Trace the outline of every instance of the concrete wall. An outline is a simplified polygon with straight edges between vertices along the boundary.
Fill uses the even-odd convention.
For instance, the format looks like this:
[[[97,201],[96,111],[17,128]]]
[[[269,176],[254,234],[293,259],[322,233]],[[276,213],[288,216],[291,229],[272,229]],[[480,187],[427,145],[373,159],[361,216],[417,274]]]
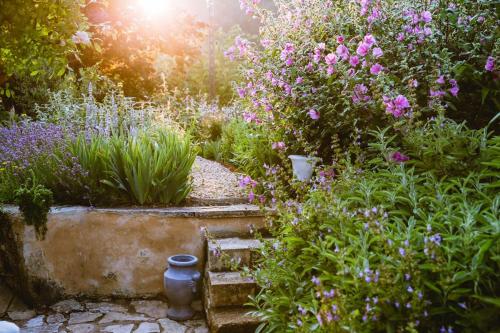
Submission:
[[[250,206],[241,206],[171,209],[93,209],[77,207],[55,209],[49,214],[48,231],[44,240],[37,240],[33,228],[24,225],[18,212],[13,208],[7,209],[12,215],[10,228],[17,243],[24,279],[36,281],[41,285],[38,289],[51,288],[58,289],[53,295],[103,297],[115,296],[134,297],[146,297],[161,294],[163,290],[163,273],[167,266],[167,258],[173,254],[186,253],[196,255],[200,260],[198,269],[202,270],[205,262],[205,239],[203,228],[218,235],[225,234],[229,236],[246,233],[252,228],[261,229],[265,222],[257,208]]]

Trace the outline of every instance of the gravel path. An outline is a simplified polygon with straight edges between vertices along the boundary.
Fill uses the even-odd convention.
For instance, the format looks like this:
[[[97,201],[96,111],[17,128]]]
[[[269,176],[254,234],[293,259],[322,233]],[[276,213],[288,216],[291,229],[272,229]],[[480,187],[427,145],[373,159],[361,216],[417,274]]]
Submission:
[[[197,157],[192,169],[193,183],[193,190],[188,198],[188,204],[197,205],[219,205],[243,203],[247,202],[244,191],[239,186],[239,175],[231,171],[219,163],[199,157]]]

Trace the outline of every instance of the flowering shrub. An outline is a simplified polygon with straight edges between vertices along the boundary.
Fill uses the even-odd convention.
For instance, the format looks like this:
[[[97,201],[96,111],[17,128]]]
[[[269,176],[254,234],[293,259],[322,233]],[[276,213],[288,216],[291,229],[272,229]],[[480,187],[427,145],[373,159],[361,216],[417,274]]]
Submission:
[[[461,0],[451,3],[447,1],[362,1],[276,0],[277,13],[257,7],[260,1],[244,1],[242,6],[247,12],[260,18],[262,22],[260,46],[238,37],[234,47],[227,51],[228,58],[246,58],[246,83],[238,89],[239,96],[247,100],[252,109],[244,119],[271,127],[274,142],[285,141],[289,153],[316,153],[328,160],[332,159],[335,147],[330,146],[338,137],[343,148],[356,145],[366,146],[368,130],[393,124],[395,131],[404,130],[447,109],[447,115],[460,121],[469,120],[469,126],[483,127],[498,109],[498,57],[500,46],[497,29],[498,15],[493,2]]]
[[[353,168],[348,162],[339,177],[333,181],[321,177],[302,203],[288,201],[279,205],[278,216],[273,222],[276,241],[266,246],[255,276],[262,289],[253,302],[265,323],[261,332],[490,332],[500,324],[497,314],[500,303],[500,249],[499,240],[500,196],[498,192],[500,164],[499,136],[487,138],[486,131],[472,131],[454,122],[438,119],[426,125],[426,137],[437,137],[436,143],[429,142],[418,150],[404,144],[399,150],[385,131],[377,132],[379,139],[371,145],[379,156],[366,164],[364,170]],[[483,143],[475,147],[477,163],[469,164],[467,170],[461,169],[468,160],[468,145],[456,147],[450,154],[439,152],[447,162],[435,168],[425,160],[429,156],[436,156],[436,152],[448,138],[452,127],[456,132],[452,139]],[[444,169],[458,171],[458,177],[452,171],[446,176],[439,175]],[[400,151],[409,151],[407,156]]]

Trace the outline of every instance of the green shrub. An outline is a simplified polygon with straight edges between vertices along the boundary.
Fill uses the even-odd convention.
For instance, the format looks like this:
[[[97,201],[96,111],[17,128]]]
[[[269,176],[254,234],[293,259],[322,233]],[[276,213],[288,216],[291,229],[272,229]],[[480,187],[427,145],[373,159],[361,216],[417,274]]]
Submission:
[[[262,289],[253,302],[265,323],[262,332],[491,332],[499,327],[498,311],[500,306],[500,196],[498,191],[500,170],[500,141],[498,136],[487,139],[484,131],[473,131],[450,121],[438,120],[409,134],[402,152],[411,147],[408,158],[395,148],[385,132],[378,133],[380,140],[372,146],[378,150],[379,157],[366,163],[363,170],[346,165],[339,177],[330,183],[322,179],[310,190],[303,203],[285,202],[279,206],[278,216],[273,223],[277,240],[265,248],[255,276]],[[422,146],[410,139],[414,137],[428,137]],[[454,147],[447,145],[449,139],[453,142],[465,143]],[[453,128],[457,130],[453,135],[449,130]]]
[[[178,204],[186,198],[191,189],[190,174],[196,155],[196,151],[192,149],[189,138],[182,138],[177,134],[169,130],[159,129],[155,131],[142,131],[135,135],[124,138],[119,136],[114,136],[109,140],[108,175],[104,182],[116,190],[122,192],[128,196],[130,201],[135,202],[141,205],[148,204]]]
[[[264,176],[266,171],[265,165],[272,165],[278,162],[278,155],[271,147],[271,142],[268,134],[263,128],[249,124],[241,120],[231,120],[223,129],[221,140],[221,150],[224,157],[224,161],[229,162],[234,165],[242,172],[255,178]]]
[[[46,223],[47,225],[47,216],[53,203],[53,195],[51,191],[42,185],[38,183],[33,173],[32,178],[28,180],[25,184],[15,191],[15,198],[21,212],[27,225],[34,226],[37,238],[41,239],[44,237],[47,230]]]

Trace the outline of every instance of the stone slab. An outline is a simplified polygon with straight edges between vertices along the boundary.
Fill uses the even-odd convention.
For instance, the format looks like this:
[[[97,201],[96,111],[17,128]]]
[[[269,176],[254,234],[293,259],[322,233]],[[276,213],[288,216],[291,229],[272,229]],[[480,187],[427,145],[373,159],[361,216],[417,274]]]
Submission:
[[[138,313],[144,314],[150,317],[158,319],[163,318],[167,316],[168,305],[164,302],[156,300],[140,300],[131,302],[131,305],[135,310]]]
[[[142,322],[134,332],[135,333],[160,333],[160,325],[157,323]]]
[[[120,312],[125,313],[128,311],[126,307],[122,305],[118,304],[105,302],[93,303],[92,302],[86,304],[86,308],[88,311],[95,312],[103,313],[103,314],[111,312]]]
[[[132,330],[134,326],[134,324],[130,324],[126,325],[114,325],[108,326],[102,329],[102,332],[117,333],[131,333]]]
[[[212,308],[208,314],[208,321],[211,333],[242,333],[255,332],[256,329],[260,322],[257,318],[249,315],[248,313],[249,309],[242,307],[234,307],[230,308],[218,308],[220,309]]]
[[[100,313],[84,312],[75,312],[70,314],[70,317],[68,323],[69,325],[76,324],[87,323],[92,322],[99,318],[103,316],[104,315]]]
[[[107,324],[113,322],[124,322],[131,321],[135,322],[140,321],[144,321],[148,318],[143,315],[137,315],[125,313],[112,312],[108,312],[99,322],[99,324]]]
[[[262,243],[256,239],[245,239],[232,237],[234,238],[223,238],[210,240],[208,243],[208,259],[207,261],[209,270],[214,272],[229,271],[236,271],[246,266],[250,267],[257,257],[255,250],[262,246]]]
[[[171,320],[167,318],[163,318],[165,319],[161,319],[157,322],[161,325],[165,332],[172,333],[186,333],[187,329],[187,327],[175,321]]]
[[[257,289],[257,285],[252,278],[242,276],[240,272],[207,272],[208,280],[206,281],[208,288],[208,295],[204,296],[210,298],[210,307],[216,307],[242,305],[248,303],[250,295],[254,295]]]

